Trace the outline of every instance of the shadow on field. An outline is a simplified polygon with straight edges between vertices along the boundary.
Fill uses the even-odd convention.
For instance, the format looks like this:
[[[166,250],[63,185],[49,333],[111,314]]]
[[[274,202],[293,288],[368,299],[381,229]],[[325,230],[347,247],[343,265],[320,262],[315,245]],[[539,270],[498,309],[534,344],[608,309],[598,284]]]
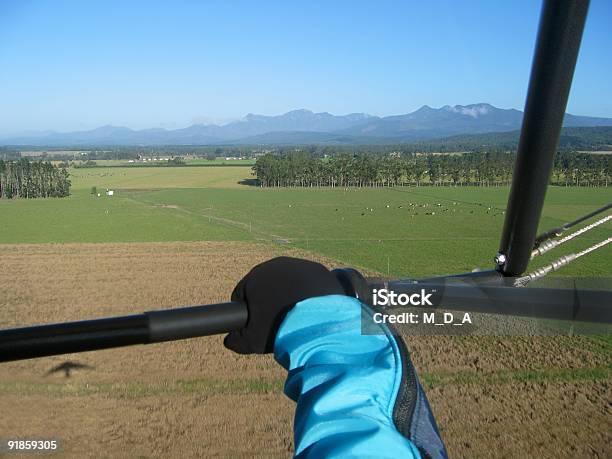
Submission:
[[[66,361],[61,364],[54,367],[49,370],[44,376],[46,377],[56,373],[64,372],[65,378],[70,378],[71,374],[71,371],[79,369],[93,369],[95,368],[86,364],[82,364],[78,362]]]
[[[252,186],[258,186],[258,180],[256,179],[244,179],[237,182],[239,185]]]

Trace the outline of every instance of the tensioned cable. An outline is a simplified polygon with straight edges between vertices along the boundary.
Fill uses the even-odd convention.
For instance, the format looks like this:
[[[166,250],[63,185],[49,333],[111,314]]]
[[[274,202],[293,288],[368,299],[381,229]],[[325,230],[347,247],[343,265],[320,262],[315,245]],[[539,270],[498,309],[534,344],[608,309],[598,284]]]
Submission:
[[[525,276],[517,278],[513,284],[517,287],[522,287],[534,280],[542,278],[551,272],[556,271],[573,261],[606,245],[612,241],[612,237],[610,237],[579,252],[563,256],[549,264],[543,267],[537,269],[531,273]]]
[[[580,235],[585,233],[590,230],[612,219],[612,214],[609,215],[590,224],[560,239],[554,239],[548,240],[544,242],[539,245],[532,251],[531,255],[531,259],[537,256],[541,255],[558,246]]]
[[[611,208],[612,208],[612,202],[575,220],[566,223],[559,227],[550,230],[537,236],[534,243],[534,249],[537,249],[543,242],[553,238],[559,236],[568,229],[582,222]]]

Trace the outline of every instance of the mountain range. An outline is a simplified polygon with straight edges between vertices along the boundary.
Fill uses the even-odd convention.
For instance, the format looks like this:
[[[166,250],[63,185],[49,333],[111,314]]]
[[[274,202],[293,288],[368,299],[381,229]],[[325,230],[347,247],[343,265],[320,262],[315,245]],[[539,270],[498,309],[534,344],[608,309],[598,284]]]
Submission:
[[[92,130],[62,133],[49,131],[8,138],[0,138],[0,144],[42,146],[115,145],[204,145],[227,144],[259,145],[300,144],[384,144],[436,139],[455,135],[513,131],[520,129],[523,112],[515,109],[501,109],[486,103],[433,108],[426,105],[408,114],[381,117],[360,113],[337,116],[326,112],[318,113],[303,109],[291,111],[281,115],[271,116],[248,114],[243,119],[223,125],[211,125],[196,124],[182,129],[168,130],[160,128],[133,130],[125,127],[103,126]],[[612,118],[602,118],[565,114],[564,126],[571,127],[602,126],[612,126]]]

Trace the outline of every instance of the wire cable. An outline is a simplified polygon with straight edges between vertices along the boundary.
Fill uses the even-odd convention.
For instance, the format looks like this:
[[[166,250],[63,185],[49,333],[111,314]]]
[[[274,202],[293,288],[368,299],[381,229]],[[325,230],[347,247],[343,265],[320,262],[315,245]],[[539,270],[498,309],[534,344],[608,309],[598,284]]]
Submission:
[[[578,224],[611,208],[612,208],[612,202],[604,206],[577,219],[566,223],[559,227],[550,230],[537,236],[534,243],[534,249],[537,249],[543,242],[553,238],[559,236],[568,229]]]
[[[556,271],[573,261],[598,249],[603,247],[612,241],[612,237],[610,237],[579,252],[570,254],[563,256],[549,264],[543,267],[537,269],[528,275],[517,278],[514,283],[514,286],[519,287],[523,287],[533,280],[539,279],[545,276],[551,272]]]
[[[532,251],[531,255],[531,259],[543,254],[560,245],[594,228],[603,224],[612,219],[612,214],[609,215],[590,224],[560,239],[553,239],[545,241]]]

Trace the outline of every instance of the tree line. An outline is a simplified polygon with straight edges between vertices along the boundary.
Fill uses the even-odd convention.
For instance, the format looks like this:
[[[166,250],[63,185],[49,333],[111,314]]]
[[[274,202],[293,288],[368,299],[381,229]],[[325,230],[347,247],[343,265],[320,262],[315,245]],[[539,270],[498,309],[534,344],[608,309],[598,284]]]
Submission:
[[[270,148],[264,148],[256,146],[222,146],[176,145],[142,146],[111,146],[107,147],[94,145],[90,146],[84,145],[77,147],[66,146],[62,147],[13,147],[0,145],[0,159],[9,160],[15,160],[27,156],[21,154],[21,149],[30,151],[31,159],[40,160],[72,161],[79,160],[83,161],[110,160],[135,160],[145,157],[158,157],[163,156],[180,157],[191,156],[211,160],[224,156],[250,156],[271,150]]]
[[[49,162],[33,161],[24,158],[17,161],[8,161],[0,160],[0,199],[23,198],[56,197],[64,197],[69,195],[71,183],[69,179],[69,175],[66,169],[55,166]]]
[[[265,187],[369,187],[421,185],[488,186],[508,185],[511,179],[515,157],[515,153],[503,152],[493,152],[454,154],[433,154],[393,153],[384,155],[376,154],[342,154],[320,158],[307,151],[294,151],[278,155],[268,154],[258,157],[253,171],[259,185]],[[608,186],[611,179],[611,156],[606,155],[561,152],[556,155],[551,183],[569,186]]]

